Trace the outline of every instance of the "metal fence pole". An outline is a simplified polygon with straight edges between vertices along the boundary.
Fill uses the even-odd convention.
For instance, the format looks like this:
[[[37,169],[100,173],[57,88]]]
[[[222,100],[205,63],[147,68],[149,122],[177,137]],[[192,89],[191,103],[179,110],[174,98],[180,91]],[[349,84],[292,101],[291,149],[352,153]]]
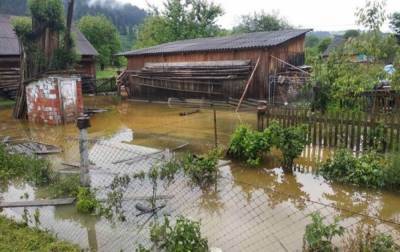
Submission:
[[[87,129],[91,126],[90,123],[90,118],[86,116],[82,116],[84,117],[79,117],[77,120],[77,126],[80,131],[79,143],[80,157],[80,182],[81,186],[88,187],[90,187],[89,163],[88,139],[88,134]]]

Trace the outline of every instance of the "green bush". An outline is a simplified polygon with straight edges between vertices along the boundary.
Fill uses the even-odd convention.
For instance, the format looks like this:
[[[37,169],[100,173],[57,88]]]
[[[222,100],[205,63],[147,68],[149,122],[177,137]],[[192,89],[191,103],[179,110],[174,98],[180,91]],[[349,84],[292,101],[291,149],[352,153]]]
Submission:
[[[54,177],[54,173],[49,162],[46,160],[37,158],[37,157],[18,154],[9,154],[4,146],[0,144],[0,180],[5,181],[16,178],[21,178],[36,185],[45,185],[50,183],[52,178]]]
[[[269,135],[269,130],[267,129],[263,132],[259,132],[252,130],[249,126],[245,125],[240,125],[235,131],[232,136],[230,141],[228,153],[231,157],[241,160],[245,161],[248,165],[253,166],[258,166],[265,152],[269,152],[271,145],[271,139]]]
[[[216,150],[212,150],[206,154],[198,157],[192,154],[188,154],[183,157],[182,162],[183,169],[185,174],[191,179],[193,183],[202,187],[205,186],[210,185],[216,182],[218,177],[218,161],[221,154],[220,151],[215,149]]]
[[[199,222],[192,221],[181,216],[176,221],[175,226],[171,226],[169,221],[166,216],[162,225],[156,224],[151,228],[150,233],[151,240],[155,246],[157,251],[176,252],[192,251],[199,252],[204,252],[208,251],[208,243],[207,239],[201,237],[200,224]],[[147,249],[140,245],[136,251],[140,252],[151,251]]]
[[[339,150],[334,154],[333,158],[326,161],[322,166],[319,171],[322,176],[327,179],[356,185],[377,188],[381,188],[385,187],[386,181],[386,161],[381,156],[371,152],[363,155],[360,157],[355,157],[349,150]]]
[[[94,213],[99,206],[99,203],[95,196],[95,195],[89,188],[81,187],[80,186],[77,197],[77,202],[76,206],[78,212],[86,214],[90,214]]]
[[[306,230],[303,238],[304,242],[303,246],[304,251],[308,251],[313,252],[321,251],[328,252],[333,251],[337,251],[337,249],[332,243],[332,239],[336,236],[342,236],[344,233],[344,228],[338,225],[338,221],[339,220],[335,219],[334,223],[328,225],[324,223],[324,218],[318,212],[311,214],[312,223],[306,226]]]
[[[72,176],[61,177],[59,176],[55,179],[52,182],[46,189],[48,194],[51,198],[72,197],[77,197],[79,191],[80,183],[79,176],[75,175],[70,175]]]
[[[393,190],[397,189],[397,191],[400,187],[400,153],[396,153],[391,155],[386,169],[385,172],[385,177],[386,187]]]
[[[270,132],[275,135],[274,146],[279,149],[282,153],[283,157],[282,162],[283,168],[291,171],[293,165],[294,159],[298,157],[302,152],[307,142],[308,144],[306,134],[307,130],[306,126],[297,126],[284,128],[280,128],[280,129],[275,126],[274,125]]]

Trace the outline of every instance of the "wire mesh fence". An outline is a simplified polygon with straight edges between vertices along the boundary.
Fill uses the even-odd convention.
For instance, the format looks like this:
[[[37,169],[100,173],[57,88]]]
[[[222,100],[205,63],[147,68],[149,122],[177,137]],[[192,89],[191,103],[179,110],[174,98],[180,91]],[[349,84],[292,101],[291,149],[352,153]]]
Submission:
[[[400,220],[395,218],[384,219],[377,215],[323,202],[313,200],[301,194],[289,194],[285,188],[285,181],[281,181],[281,186],[266,185],[235,175],[229,166],[220,166],[217,184],[206,188],[198,187],[182,172],[178,172],[172,180],[157,180],[157,187],[151,179],[134,179],[133,175],[142,172],[148,172],[152,167],[165,164],[177,155],[171,151],[151,148],[126,143],[133,139],[133,131],[121,131],[109,139],[101,138],[90,141],[89,157],[91,165],[90,174],[92,190],[96,193],[96,198],[105,206],[110,206],[113,214],[110,218],[76,213],[75,206],[56,207],[52,206],[40,207],[40,222],[38,226],[55,234],[58,238],[78,244],[81,248],[97,251],[135,251],[140,244],[148,248],[153,246],[150,235],[150,231],[154,223],[161,222],[166,215],[173,224],[180,215],[201,223],[201,234],[207,238],[210,248],[218,248],[224,251],[302,251],[304,247],[304,235],[307,227],[312,221],[311,213],[319,212],[327,224],[334,223],[335,218],[339,218],[339,225],[345,227],[345,235],[333,238],[333,243],[341,250],[354,252],[365,237],[372,236],[374,232],[391,235],[396,243],[400,244]],[[48,132],[39,131],[35,134],[52,134],[56,138],[62,137],[67,142],[63,145],[66,152],[61,154],[60,160],[67,160],[72,163],[79,161],[78,139],[65,136],[63,132],[53,129]],[[16,185],[10,189],[5,197],[17,200],[26,190],[34,196],[35,190],[26,185],[20,187]],[[24,208],[12,208],[3,210],[8,215],[20,220],[24,215]],[[131,178],[125,187],[115,183],[126,176]],[[154,211],[144,213],[137,206],[146,206]],[[26,208],[32,218],[37,207]],[[119,201],[109,197],[118,193]],[[306,147],[304,155],[314,150]],[[35,224],[31,217],[31,226]],[[313,248],[317,251],[323,249]]]
[[[77,214],[73,206],[65,207],[40,207],[40,227],[52,231],[58,238],[71,241],[78,244],[83,248],[100,251],[134,251],[140,244],[151,249],[150,230],[154,223],[162,221],[164,216],[168,216],[172,223],[180,216],[200,222],[203,236],[207,238],[210,248],[218,248],[224,251],[303,251],[305,227],[311,223],[311,213],[319,212],[324,218],[326,223],[333,223],[336,217],[340,219],[339,224],[345,228],[345,235],[332,241],[342,250],[353,251],[360,241],[358,237],[362,230],[366,235],[372,230],[392,236],[395,242],[399,243],[400,233],[400,223],[395,220],[384,220],[378,217],[312,200],[296,195],[290,195],[280,189],[254,184],[250,181],[243,181],[234,177],[227,166],[220,167],[219,178],[216,184],[205,189],[195,185],[182,173],[178,173],[172,181],[157,180],[157,188],[150,179],[138,180],[132,179],[126,187],[112,186],[116,178],[121,178],[127,175],[131,177],[138,172],[147,171],[153,167],[169,161],[175,155],[167,150],[160,150],[122,143],[117,138],[110,141],[103,140],[93,141],[90,148],[91,176],[91,186],[96,193],[96,198],[107,205],[109,194],[116,191],[121,192],[121,209],[112,208],[114,213],[119,212],[124,216],[123,220],[114,217],[108,218]],[[157,210],[145,213],[137,208],[138,203],[142,205],[149,205],[154,198]],[[20,219],[25,211],[20,208],[7,210],[8,214]],[[36,208],[26,208],[32,216]]]

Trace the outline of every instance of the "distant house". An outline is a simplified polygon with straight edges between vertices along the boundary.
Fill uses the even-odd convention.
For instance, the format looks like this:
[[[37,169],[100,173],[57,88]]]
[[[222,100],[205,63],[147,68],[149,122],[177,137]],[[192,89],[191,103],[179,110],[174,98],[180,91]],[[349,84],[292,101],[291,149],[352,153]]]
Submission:
[[[340,35],[335,35],[332,41],[322,55],[324,59],[328,57],[334,52],[340,49],[343,49],[347,41],[345,37]],[[366,63],[372,60],[371,59],[371,58],[364,54],[345,51],[343,52],[347,55],[351,57],[351,61],[355,63]]]
[[[19,81],[21,76],[20,70],[21,62],[21,53],[22,51],[20,43],[15,33],[11,24],[11,20],[12,16],[6,15],[0,15],[0,96],[3,96],[13,98],[19,85]],[[93,78],[96,74],[96,69],[95,60],[98,53],[94,47],[90,43],[78,29],[73,28],[73,33],[76,40],[76,47],[77,53],[81,56],[81,60],[78,64],[78,68],[76,70],[84,76]]]
[[[270,92],[269,83],[272,76],[284,71],[291,65],[299,66],[304,64],[304,50],[305,34],[311,30],[305,29],[288,30],[251,33],[222,37],[202,38],[171,42],[152,47],[130,51],[118,54],[120,56],[125,56],[128,60],[127,73],[120,76],[119,84],[123,86],[131,97],[154,99],[166,99],[170,97],[227,99],[231,98],[240,98],[250,77],[254,71],[252,84],[248,89],[247,98],[266,99]]]

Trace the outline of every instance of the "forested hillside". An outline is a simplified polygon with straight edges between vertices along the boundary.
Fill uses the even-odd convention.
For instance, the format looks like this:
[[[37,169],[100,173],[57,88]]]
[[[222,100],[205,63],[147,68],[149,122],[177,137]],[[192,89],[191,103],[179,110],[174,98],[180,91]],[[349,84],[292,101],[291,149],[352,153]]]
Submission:
[[[76,4],[74,18],[77,20],[86,15],[94,15],[101,14],[105,16],[111,20],[117,28],[122,35],[126,35],[132,32],[135,26],[143,22],[146,15],[146,12],[142,9],[130,4],[122,4],[118,3],[114,0],[98,1],[92,4],[89,4],[90,0],[75,0],[75,6]],[[20,15],[24,15],[28,14],[27,0],[0,0],[0,13],[3,14]]]

